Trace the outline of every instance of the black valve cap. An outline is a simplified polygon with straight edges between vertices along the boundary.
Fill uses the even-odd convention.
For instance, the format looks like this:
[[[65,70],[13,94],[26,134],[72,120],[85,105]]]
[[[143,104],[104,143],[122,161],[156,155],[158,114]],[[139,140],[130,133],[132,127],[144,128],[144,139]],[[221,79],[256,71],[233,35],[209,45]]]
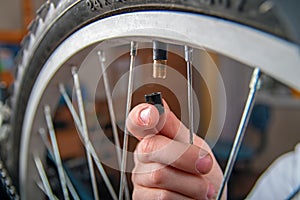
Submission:
[[[155,106],[159,112],[160,115],[164,113],[164,108],[162,98],[161,92],[154,92],[156,93],[146,94],[145,96],[145,100],[146,102]]]

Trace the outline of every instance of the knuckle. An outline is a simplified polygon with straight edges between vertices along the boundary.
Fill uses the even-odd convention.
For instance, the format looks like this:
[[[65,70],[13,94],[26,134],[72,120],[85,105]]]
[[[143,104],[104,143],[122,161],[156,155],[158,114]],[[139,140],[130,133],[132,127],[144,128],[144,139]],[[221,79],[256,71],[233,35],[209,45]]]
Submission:
[[[137,195],[135,191],[136,190],[133,190],[132,197],[133,200],[137,200],[138,198],[137,199]]]
[[[157,169],[159,170],[156,170],[152,172],[151,172],[150,176],[151,174],[151,183],[155,186],[160,186],[164,184],[165,180],[167,180],[166,173],[165,175],[165,170],[161,169]]]
[[[137,175],[138,175],[134,169],[132,172],[132,174],[131,179],[133,183],[136,183],[137,181]]]
[[[206,199],[206,195],[208,190],[208,184],[210,183],[202,178],[199,178],[199,179],[194,186],[196,188],[201,188],[197,191],[193,191],[193,193],[191,194],[194,198],[195,199],[197,200]]]
[[[140,141],[140,142],[137,148],[137,155],[136,155],[139,160],[142,161],[146,162],[151,161],[153,156],[156,149],[156,145],[154,140],[153,138],[155,137],[149,137],[151,138],[146,138]]]
[[[141,153],[147,153],[145,154],[153,152],[155,149],[155,143],[153,138],[155,137],[148,137],[150,138],[146,138],[142,140],[140,146],[141,144]]]
[[[161,191],[158,198],[160,200],[172,200],[172,197],[169,191],[165,190],[161,190]]]
[[[135,200],[141,199],[139,190],[135,189],[133,189],[132,195],[132,199]]]

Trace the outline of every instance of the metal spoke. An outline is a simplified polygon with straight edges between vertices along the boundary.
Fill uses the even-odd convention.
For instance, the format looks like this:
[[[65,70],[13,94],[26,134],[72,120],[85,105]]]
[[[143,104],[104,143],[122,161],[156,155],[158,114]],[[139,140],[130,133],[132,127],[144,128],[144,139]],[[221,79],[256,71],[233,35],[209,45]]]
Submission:
[[[189,143],[192,144],[193,144],[194,125],[193,112],[193,96],[192,77],[192,54],[193,50],[191,47],[185,46],[185,60],[187,64],[187,70],[188,88],[188,103],[189,121],[189,135],[190,135],[189,139]]]
[[[121,172],[120,184],[119,193],[119,200],[121,200],[123,199],[123,195],[125,179],[126,178],[125,175],[127,160],[128,139],[128,137],[129,133],[126,127],[126,122],[131,106],[132,97],[133,83],[133,68],[135,64],[135,60],[137,53],[137,42],[133,41],[131,43],[131,49],[130,53],[131,59],[130,57],[129,77],[128,81],[127,100],[126,106],[125,121],[125,129],[124,134],[123,149],[122,153]]]
[[[116,145],[117,159],[120,166],[121,164],[121,153],[120,148],[121,148],[119,139],[118,132],[116,124],[116,119],[112,101],[111,92],[111,90],[109,84],[104,62],[105,62],[105,57],[104,52],[100,51],[98,51],[98,55],[102,72],[104,83],[105,91],[108,104],[108,107],[111,120],[112,129],[114,138]]]
[[[59,90],[65,102],[66,103],[69,110],[70,111],[73,118],[74,122],[78,129],[80,129],[80,132],[82,132],[82,127],[81,122],[77,113],[71,101],[70,97],[69,97],[63,84],[60,84],[59,86]]]
[[[89,140],[87,125],[86,120],[85,112],[82,98],[82,94],[81,90],[80,85],[78,74],[76,68],[73,68],[72,71],[73,78],[75,89],[77,99],[79,110],[80,118],[82,126],[83,137],[85,142]],[[90,174],[91,178],[92,185],[94,197],[95,200],[98,200],[99,198],[98,192],[97,183],[94,170],[92,157],[88,150],[87,153],[87,157],[89,169]]]
[[[44,129],[42,127],[40,130],[39,128],[39,133],[46,148],[51,158],[55,161],[54,156],[54,154],[48,139],[46,135],[46,133]],[[74,200],[78,200],[80,199],[75,188],[74,187],[69,177],[66,172],[64,167],[63,166],[63,171],[66,179],[66,183],[69,190]],[[58,164],[56,163],[55,163],[56,165]]]
[[[97,52],[98,54],[99,60],[102,72],[105,90],[107,100],[108,104],[109,114],[110,114],[110,118],[113,134],[114,137],[116,150],[118,163],[118,164],[121,169],[121,148],[118,133],[116,122],[116,118],[112,99],[110,86],[108,80],[107,74],[105,68],[105,59],[106,61],[105,55],[103,51],[99,51]],[[126,199],[130,199],[129,191],[127,181],[125,178],[125,191]]]
[[[221,199],[225,186],[226,185],[228,181],[230,176],[240,148],[248,122],[250,114],[251,113],[255,98],[256,93],[260,83],[260,77],[261,73],[259,68],[255,68],[252,74],[251,80],[249,86],[250,90],[248,96],[244,109],[240,122],[234,141],[233,146],[231,150],[227,165],[224,173],[224,177],[221,184],[218,194],[217,199]]]
[[[50,200],[56,200],[56,198],[53,193],[48,179],[45,172],[42,162],[40,158],[36,156],[34,156],[34,160],[40,176],[44,187],[44,190],[43,190],[46,195],[47,195]]]
[[[117,200],[117,196],[107,175],[93,146],[89,140],[85,141],[82,129],[83,130],[79,117],[73,105],[72,104],[70,99],[66,92],[65,88],[61,83],[59,87],[59,88],[64,100],[65,100],[66,103],[68,108],[70,111],[75,124],[78,130],[79,135],[80,137],[83,141],[83,143],[87,151],[91,154],[98,169],[109,191],[111,195],[114,200]]]
[[[44,111],[45,116],[48,129],[52,146],[54,154],[54,156],[58,171],[60,181],[64,197],[64,199],[68,200],[69,198],[68,190],[67,189],[66,185],[66,181],[61,159],[59,150],[56,138],[52,120],[50,108],[49,106],[45,106]]]
[[[36,182],[37,185],[40,190],[43,191],[44,194],[47,195],[47,193],[44,187],[42,182]],[[54,195],[55,200],[58,200],[58,198]]]

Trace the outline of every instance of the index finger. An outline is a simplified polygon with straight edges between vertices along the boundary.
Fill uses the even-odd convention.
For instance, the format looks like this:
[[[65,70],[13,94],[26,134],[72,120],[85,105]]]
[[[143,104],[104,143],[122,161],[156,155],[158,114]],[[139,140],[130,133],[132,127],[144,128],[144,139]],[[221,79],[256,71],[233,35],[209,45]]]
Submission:
[[[128,117],[127,122],[127,128],[133,135],[139,139],[159,133],[171,139],[174,139],[183,142],[188,142],[188,130],[175,115],[169,108],[169,107],[165,100],[163,100],[164,108],[164,112],[161,116],[155,106],[145,103],[140,104],[133,108]]]
[[[164,114],[160,115],[156,107],[152,105],[147,103],[143,103],[136,106],[132,110],[129,114],[127,121],[127,125],[126,125],[128,129],[134,136],[140,140],[146,137],[151,136],[155,134],[160,134],[165,136],[171,139],[182,142],[187,143],[189,142],[189,131],[170,109],[166,101],[163,99],[164,110]],[[208,151],[210,151],[210,149],[204,140],[199,137],[194,137],[194,144],[200,147],[202,146],[204,148]]]
[[[133,108],[131,112],[130,112],[126,122],[126,126],[130,133],[131,133],[137,138],[140,140],[144,138],[158,133],[159,131],[159,124],[163,124],[161,118],[165,116],[160,116],[158,111],[155,106],[147,103],[142,103]]]

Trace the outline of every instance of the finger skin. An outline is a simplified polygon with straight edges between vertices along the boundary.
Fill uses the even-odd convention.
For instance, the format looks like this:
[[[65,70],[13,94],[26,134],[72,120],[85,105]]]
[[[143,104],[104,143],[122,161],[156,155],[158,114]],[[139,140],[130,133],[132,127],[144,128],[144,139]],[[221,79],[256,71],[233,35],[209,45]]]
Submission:
[[[127,121],[127,127],[130,132],[138,138],[141,139],[147,136],[147,133],[155,134],[159,131],[162,134],[172,139],[176,139],[182,142],[188,141],[188,135],[183,137],[181,133],[189,132],[185,127],[172,111],[170,110],[167,103],[163,99],[164,109],[164,113],[160,116],[158,111],[155,106],[147,103],[140,104],[133,108],[129,114]],[[150,119],[148,124],[146,124],[142,121],[140,117],[140,113],[147,108],[151,109],[150,110]]]
[[[181,171],[169,166],[165,166],[158,163],[149,163],[142,165],[137,165],[134,170],[132,178],[133,182],[140,186],[147,188],[158,188],[178,193],[185,196],[190,197],[194,199],[206,199],[213,194],[208,194],[210,185],[208,180],[204,177],[200,175],[196,176],[192,174]],[[142,171],[149,171],[146,173],[142,173]],[[215,194],[212,195],[215,196]]]
[[[161,135],[154,135],[156,136],[146,138],[142,140],[137,147],[135,155],[140,162],[146,163],[155,162],[167,165],[170,165],[176,168],[192,174],[206,174],[212,169],[213,163],[212,158],[209,153],[200,148],[196,146],[176,141]],[[205,156],[209,156],[207,158],[203,159],[201,165],[201,169],[196,169],[196,164],[197,160],[205,157]]]
[[[189,131],[176,116],[169,108],[167,103],[163,99],[164,105],[164,110],[165,110],[164,114],[160,116],[158,111],[155,106],[145,103],[140,104],[133,108],[128,117],[126,124],[127,128],[136,138],[140,140],[146,137],[152,136],[156,134],[160,134],[175,140],[187,143],[189,142]],[[151,109],[150,110],[150,119],[148,124],[146,124],[142,121],[140,117],[140,113],[147,108]],[[202,139],[198,137],[194,137],[194,142],[197,146],[202,147],[208,152],[210,152],[210,148]]]
[[[144,200],[142,199],[149,200],[193,200],[193,199],[177,193],[175,192],[170,191],[162,189],[156,188],[146,188],[138,185],[134,185],[134,188],[132,198],[134,200]]]
[[[135,165],[145,165],[149,163],[154,162],[166,165],[170,165],[176,169],[184,172],[193,174],[195,176],[199,175],[199,171],[196,170],[195,166],[198,158],[203,157],[203,152],[209,153],[208,159],[200,165],[196,165],[202,169],[200,169],[200,174],[218,191],[220,185],[223,178],[223,174],[208,145],[202,138],[195,136],[193,145],[188,144],[189,138],[189,131],[174,114],[170,110],[166,102],[164,101],[165,114],[159,115],[158,111],[153,105],[147,104],[141,104],[132,109],[127,120],[127,128],[134,136],[141,140],[135,151]],[[140,115],[143,110],[149,108],[150,110],[148,123],[145,123],[141,120]],[[223,196],[226,200],[226,190]]]
[[[129,114],[126,124],[127,127],[130,132],[139,139],[143,139],[145,137],[149,135],[152,135],[157,133],[160,132],[170,138],[175,139],[181,125],[181,123],[176,117],[173,112],[171,112],[166,102],[163,100],[164,108],[164,112],[161,116],[155,106],[147,103],[144,103],[140,104],[133,108]],[[149,123],[145,124],[141,119],[140,115],[143,110],[148,109],[146,108],[150,109],[150,117]]]
[[[142,103],[133,108],[131,112],[130,112],[127,120],[126,123],[127,128],[131,134],[133,134],[136,138],[140,140],[144,138],[145,137],[153,135],[159,132],[157,128],[159,121],[160,118],[158,110],[152,105],[146,103]],[[150,109],[149,114],[150,112],[150,119],[148,123],[147,124],[141,120],[140,113],[146,109]]]

